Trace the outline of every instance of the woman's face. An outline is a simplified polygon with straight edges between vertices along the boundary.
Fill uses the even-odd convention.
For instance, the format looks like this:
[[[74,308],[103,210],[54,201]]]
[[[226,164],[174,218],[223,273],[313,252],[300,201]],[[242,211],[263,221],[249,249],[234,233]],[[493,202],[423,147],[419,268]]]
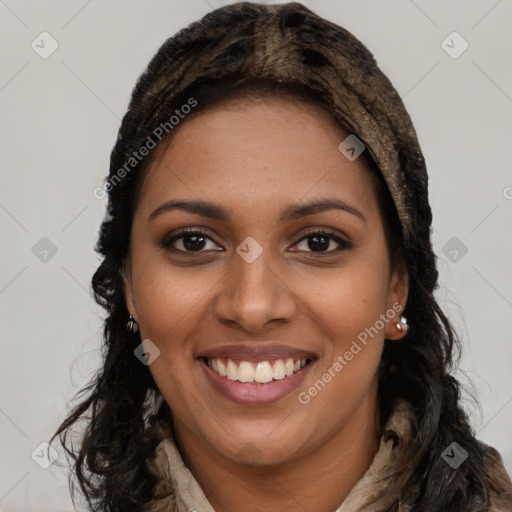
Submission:
[[[358,437],[361,423],[376,418],[377,370],[385,338],[402,337],[395,325],[406,301],[407,279],[392,271],[382,219],[369,172],[361,157],[350,161],[337,147],[347,135],[335,129],[321,113],[312,112],[286,101],[268,98],[237,103],[224,102],[183,123],[174,134],[172,144],[159,154],[150,167],[133,220],[130,257],[126,267],[125,291],[128,310],[139,323],[141,336],[150,355],[150,371],[172,411],[180,443],[191,442],[197,449],[234,462],[285,463],[303,456],[343,435]]]

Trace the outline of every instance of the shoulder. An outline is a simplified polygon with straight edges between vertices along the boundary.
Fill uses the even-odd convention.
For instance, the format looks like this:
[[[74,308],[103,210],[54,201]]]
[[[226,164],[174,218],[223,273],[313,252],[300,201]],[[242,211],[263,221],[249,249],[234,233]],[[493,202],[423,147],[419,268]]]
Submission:
[[[488,500],[489,512],[512,512],[512,482],[505,468],[500,453],[494,448],[481,442],[479,442],[484,452],[485,470],[488,477],[487,482]]]

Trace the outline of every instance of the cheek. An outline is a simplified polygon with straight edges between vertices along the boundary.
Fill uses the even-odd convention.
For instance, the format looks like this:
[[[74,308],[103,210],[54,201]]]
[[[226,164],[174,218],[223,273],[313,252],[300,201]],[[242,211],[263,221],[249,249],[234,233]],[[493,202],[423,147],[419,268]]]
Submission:
[[[174,268],[161,258],[153,258],[140,265],[134,264],[134,292],[141,335],[152,340],[155,344],[165,346],[166,350],[176,351],[191,330],[191,325],[197,325],[197,318],[203,314],[201,309],[204,305],[215,284],[212,273],[200,272],[196,269]]]
[[[134,290],[142,339],[149,339],[160,349],[160,354],[149,367],[155,381],[162,394],[174,413],[192,424],[193,418],[201,413],[194,392],[197,367],[193,354],[193,347],[187,341],[192,333],[198,328],[199,320],[204,317],[204,301],[214,285],[215,281],[205,273],[184,269],[172,268],[167,262],[153,258],[153,260],[146,259],[144,264],[138,265],[134,260]]]
[[[387,302],[388,274],[386,261],[377,261],[373,258],[355,257],[349,265],[326,273],[323,277],[319,274],[300,280],[298,292],[322,330],[327,331],[339,350],[343,350],[345,345],[357,337],[360,332],[374,325],[385,310]],[[379,321],[379,330],[383,327]]]
[[[385,324],[381,317],[385,313],[386,281],[378,272],[365,268],[362,274],[354,272],[340,273],[339,277],[326,280],[324,293],[318,292],[310,298],[309,306],[318,330],[323,338],[328,340],[314,380],[311,386],[300,390],[303,394],[301,404],[307,401],[318,416],[320,426],[318,435],[330,433],[332,429],[336,430],[340,424],[348,420],[368,393],[375,391],[376,377],[384,343],[384,332]]]
[[[332,393],[324,393],[325,405],[349,394],[354,399],[367,388],[374,376],[380,360],[384,341],[387,299],[388,272],[387,259],[383,257],[377,258],[370,253],[370,258],[362,254],[360,258],[354,257],[350,264],[326,275],[322,278],[318,277],[302,280],[300,290],[319,335],[329,341],[324,344],[325,350],[320,371],[331,384],[329,384]]]

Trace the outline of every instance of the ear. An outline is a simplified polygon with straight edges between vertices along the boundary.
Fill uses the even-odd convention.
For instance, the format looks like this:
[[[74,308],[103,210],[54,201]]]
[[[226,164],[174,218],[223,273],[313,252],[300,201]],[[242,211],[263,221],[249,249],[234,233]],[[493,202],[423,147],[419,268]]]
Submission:
[[[387,312],[386,316],[388,319],[385,330],[385,338],[393,340],[401,339],[405,336],[406,331],[398,329],[396,325],[400,320],[400,315],[405,309],[408,297],[409,279],[410,278],[404,264],[399,264],[392,272],[388,293],[387,304]]]
[[[134,297],[133,288],[133,284],[131,266],[131,260],[129,256],[128,256],[122,269],[123,285],[126,306],[130,315],[137,321],[136,308]]]

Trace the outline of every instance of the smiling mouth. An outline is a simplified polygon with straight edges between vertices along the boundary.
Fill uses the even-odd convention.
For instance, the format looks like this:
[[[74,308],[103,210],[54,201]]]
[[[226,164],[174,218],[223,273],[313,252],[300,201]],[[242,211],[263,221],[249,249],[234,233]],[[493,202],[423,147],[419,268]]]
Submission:
[[[301,371],[307,365],[314,361],[314,357],[302,358],[290,358],[259,361],[258,362],[252,361],[237,360],[224,357],[211,358],[205,357],[200,357],[201,361],[209,367],[214,372],[227,380],[236,381],[243,383],[254,383],[265,384],[275,381],[285,379]]]

